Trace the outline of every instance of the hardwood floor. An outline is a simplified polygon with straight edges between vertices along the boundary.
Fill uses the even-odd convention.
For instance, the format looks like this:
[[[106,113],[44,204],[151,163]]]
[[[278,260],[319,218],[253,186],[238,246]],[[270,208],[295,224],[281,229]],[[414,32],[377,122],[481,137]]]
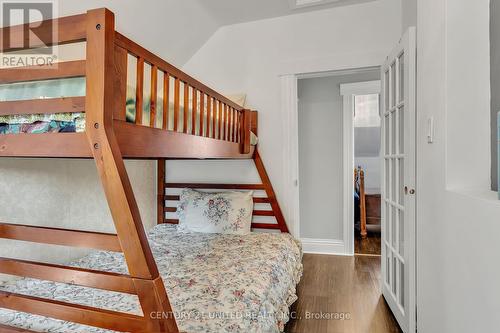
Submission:
[[[284,332],[291,333],[371,333],[402,332],[387,305],[381,294],[379,282],[380,278],[380,257],[359,256],[351,257],[320,255],[305,254],[303,259],[304,269],[304,274],[298,288],[298,301],[293,305],[291,310],[296,319],[291,319]],[[323,319],[312,319],[313,315],[318,317],[323,315]]]
[[[354,241],[355,243],[355,254],[374,255],[381,255],[381,237],[379,233],[370,233],[369,231],[367,238],[362,239],[359,233],[355,233]]]

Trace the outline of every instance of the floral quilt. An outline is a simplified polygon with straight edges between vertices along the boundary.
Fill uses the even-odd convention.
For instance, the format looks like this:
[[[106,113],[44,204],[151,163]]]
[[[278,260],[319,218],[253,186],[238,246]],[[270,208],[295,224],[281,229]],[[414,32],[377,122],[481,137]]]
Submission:
[[[254,233],[245,236],[224,234],[178,233],[174,225],[158,225],[148,235],[152,250],[169,296],[180,330],[184,332],[206,332],[214,333],[237,332],[268,333],[281,332],[289,318],[289,307],[297,298],[295,289],[302,272],[300,244],[288,234]],[[136,296],[58,283],[24,278],[1,286],[1,290],[142,315]],[[86,333],[110,332],[105,330],[24,313],[0,309],[0,323],[43,332]],[[127,273],[123,254],[99,251],[70,264],[74,266],[121,273]]]

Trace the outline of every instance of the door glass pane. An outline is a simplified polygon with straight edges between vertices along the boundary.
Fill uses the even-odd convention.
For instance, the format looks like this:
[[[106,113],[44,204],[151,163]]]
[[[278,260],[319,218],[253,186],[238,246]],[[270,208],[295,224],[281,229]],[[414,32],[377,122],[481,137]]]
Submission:
[[[392,232],[391,221],[391,207],[389,203],[387,201],[385,204],[385,211],[386,227],[385,234],[387,239],[386,239],[389,244],[391,243],[391,236]]]
[[[385,111],[388,111],[390,107],[389,94],[389,71],[386,71],[384,80],[385,82],[384,101],[385,107],[384,105]]]
[[[391,205],[391,219],[392,239],[392,246],[396,249],[398,244],[396,243],[397,241],[397,222],[398,224],[397,217],[397,209],[396,207]]]
[[[391,99],[391,110],[396,104],[396,63],[394,62],[391,66],[391,83],[390,87]]]
[[[394,159],[391,159],[391,170],[392,176],[390,182],[391,180],[391,199],[393,202],[397,202],[397,198],[396,191],[397,191],[396,184],[396,180],[398,176],[398,171],[396,167],[396,159],[392,158]]]
[[[405,296],[405,286],[404,281],[405,281],[404,277],[405,273],[404,272],[404,268],[405,266],[403,262],[399,262],[400,265],[399,270],[400,291],[399,299],[399,303],[403,308],[404,310]]]
[[[389,147],[390,141],[389,130],[390,132],[389,124],[390,126],[389,119],[389,114],[388,114],[386,115],[385,116],[385,123],[384,127],[385,133],[385,139],[384,137],[385,143],[385,149],[384,153],[385,155],[389,155],[390,153]]]
[[[395,295],[396,293],[396,288],[397,282],[396,284],[397,278],[397,258],[394,256],[393,255],[392,261],[393,265],[392,266],[392,291]]]
[[[399,102],[400,102],[404,101],[405,95],[404,86],[405,82],[404,69],[405,66],[404,53],[400,55],[399,60],[399,82],[398,86],[399,94]]]
[[[399,125],[398,123],[399,129],[399,154],[404,154],[405,150],[404,152],[404,116],[405,118],[404,111],[404,106],[403,106],[398,110],[399,116],[399,121],[398,119]]]
[[[396,113],[395,111],[391,113],[391,134],[392,132],[391,154],[397,154],[396,147],[397,138],[396,134],[396,125],[397,127],[396,118]]]
[[[399,253],[403,258],[404,256],[404,230],[405,232],[404,223],[404,211],[400,210],[398,210],[399,236]]]
[[[390,249],[387,245],[383,245],[386,247],[386,282],[390,287],[390,280],[391,274],[390,268],[391,260],[390,262],[391,254]]]
[[[390,173],[390,169],[389,165],[390,161],[387,157],[385,160],[385,185],[384,183],[385,189],[385,197],[388,198],[390,194],[389,181]]]

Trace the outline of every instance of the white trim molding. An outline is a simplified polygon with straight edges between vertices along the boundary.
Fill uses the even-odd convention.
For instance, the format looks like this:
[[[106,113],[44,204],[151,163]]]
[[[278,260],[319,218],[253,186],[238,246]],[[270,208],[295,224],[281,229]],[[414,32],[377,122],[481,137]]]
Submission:
[[[309,238],[302,238],[301,241],[304,253],[318,254],[339,255],[351,255],[347,253],[346,254],[344,241],[340,240],[313,239]]]
[[[289,162],[284,164],[283,177],[284,190],[283,192],[285,205],[285,209],[284,213],[289,225],[291,234],[296,238],[300,238],[300,229],[299,180],[298,133],[298,100],[297,79],[296,75],[285,75],[281,77],[281,107],[284,145],[283,150],[283,160]]]

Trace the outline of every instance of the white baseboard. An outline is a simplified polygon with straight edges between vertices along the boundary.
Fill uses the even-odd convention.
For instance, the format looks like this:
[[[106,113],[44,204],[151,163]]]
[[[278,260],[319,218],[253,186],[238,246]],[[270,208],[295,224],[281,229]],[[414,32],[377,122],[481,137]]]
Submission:
[[[345,246],[344,241],[340,240],[330,240],[318,239],[302,238],[301,241],[304,253],[318,254],[341,255],[347,255],[345,250]]]

